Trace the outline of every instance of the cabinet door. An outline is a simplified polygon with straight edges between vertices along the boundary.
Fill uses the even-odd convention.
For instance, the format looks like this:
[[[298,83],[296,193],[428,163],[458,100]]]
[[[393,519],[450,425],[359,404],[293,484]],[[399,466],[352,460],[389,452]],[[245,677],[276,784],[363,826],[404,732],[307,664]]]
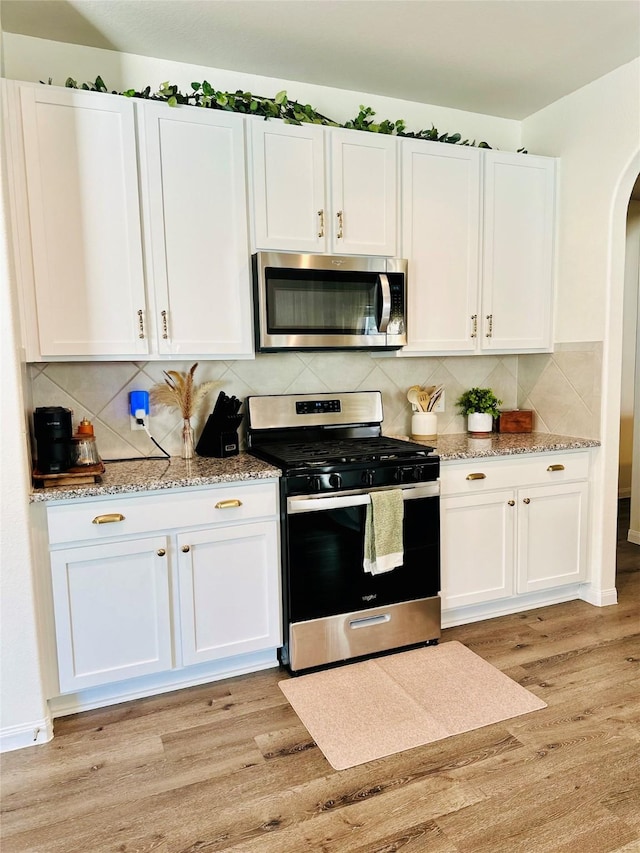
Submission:
[[[252,351],[250,295],[251,284],[246,201],[244,122],[242,116],[219,111],[187,107],[170,109],[164,104],[140,103],[137,107],[144,124],[143,160],[144,196],[150,249],[150,275],[154,283],[158,347],[160,353],[198,356],[225,355],[250,355]]]
[[[482,328],[481,344],[484,349],[512,350],[547,349],[551,346],[551,328],[555,178],[555,163],[554,159],[494,151],[485,151],[484,216]]]
[[[397,159],[398,141],[393,137],[358,131],[331,131],[331,165],[332,211],[331,219],[332,251],[337,254],[351,254],[395,256],[397,252]]]
[[[401,144],[402,168],[402,256],[409,260],[408,291],[408,345],[404,351],[475,351],[477,344],[478,316],[480,188],[480,150],[421,141],[417,142],[402,140]]]
[[[22,87],[20,91],[26,175],[36,297],[39,345],[42,356],[117,356],[143,354],[148,352],[133,104],[121,96],[74,91],[42,86],[38,88]]]
[[[328,223],[325,196],[324,129],[312,125],[294,126],[271,120],[267,121],[254,119],[249,121],[252,140],[252,176],[255,249],[260,250],[279,249],[300,252],[325,252]]]
[[[172,667],[168,556],[167,537],[159,537],[65,549],[51,553],[52,583],[60,685],[61,692],[67,692],[167,670]]]
[[[552,588],[585,580],[586,564],[586,533],[588,484],[584,482],[520,489],[518,496],[518,592],[523,593]]]
[[[182,533],[178,537],[180,612],[183,665],[188,665],[281,646],[279,575],[276,521]]]
[[[441,593],[443,610],[509,597],[513,594],[515,519],[516,515],[514,493],[508,490],[483,494],[441,499]]]

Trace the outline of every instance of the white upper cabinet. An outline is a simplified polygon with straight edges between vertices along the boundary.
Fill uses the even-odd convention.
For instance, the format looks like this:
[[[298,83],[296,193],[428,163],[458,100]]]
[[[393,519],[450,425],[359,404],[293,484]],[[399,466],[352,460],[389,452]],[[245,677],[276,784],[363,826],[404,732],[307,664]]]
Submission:
[[[288,249],[302,253],[325,251],[327,243],[326,234],[324,142],[324,132],[321,127],[309,124],[300,126],[286,125],[279,121],[254,120],[250,121],[253,167],[253,205],[256,248],[264,250]]]
[[[171,108],[166,104],[98,93],[12,83],[18,93],[12,156],[18,230],[27,360],[96,358],[149,359],[192,356],[252,357],[251,278],[247,207],[245,121],[241,115],[192,107]],[[27,187],[20,184],[22,156]]]
[[[483,332],[482,347],[487,350],[520,350],[549,348],[551,341],[555,175],[554,159],[491,150],[484,152],[484,213],[482,325]]]
[[[333,130],[329,132],[331,146],[331,217],[330,229],[332,252],[339,254],[353,254],[395,256],[397,251],[397,156],[398,142],[395,137],[351,130]]]
[[[403,254],[409,261],[408,345],[400,354],[438,353],[547,351],[552,347],[553,261],[555,178],[555,159],[437,143],[401,141],[403,188],[402,213]]]
[[[392,137],[350,130],[334,130],[312,125],[300,127],[279,122],[251,119],[254,234],[254,249],[259,250],[275,250],[392,256],[397,254],[397,140]]]
[[[404,351],[474,351],[477,347],[479,276],[480,187],[481,153],[478,149],[434,142],[402,140],[402,256],[409,259],[408,345]]]
[[[147,271],[153,285],[153,310],[159,354],[245,356],[252,353],[250,290],[251,286],[245,172],[245,128],[242,116],[226,112],[188,107],[170,108],[165,104],[143,102],[136,105],[141,126],[141,173],[145,179],[142,190],[148,249]]]
[[[41,356],[104,356],[124,354],[145,355],[149,346],[145,331],[146,309],[137,178],[134,103],[123,97],[42,86],[20,88],[20,101],[32,255],[35,296],[36,329],[31,337]]]

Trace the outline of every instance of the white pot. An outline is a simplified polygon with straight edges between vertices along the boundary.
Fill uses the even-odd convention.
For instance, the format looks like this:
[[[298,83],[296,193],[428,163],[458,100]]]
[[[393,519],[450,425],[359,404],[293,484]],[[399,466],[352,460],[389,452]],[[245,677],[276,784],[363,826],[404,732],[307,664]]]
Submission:
[[[489,433],[492,431],[493,423],[493,416],[488,413],[473,412],[468,414],[468,432],[473,434],[476,433]]]
[[[430,412],[417,412],[412,414],[411,425],[411,437],[418,440],[435,440],[437,436],[437,414]]]

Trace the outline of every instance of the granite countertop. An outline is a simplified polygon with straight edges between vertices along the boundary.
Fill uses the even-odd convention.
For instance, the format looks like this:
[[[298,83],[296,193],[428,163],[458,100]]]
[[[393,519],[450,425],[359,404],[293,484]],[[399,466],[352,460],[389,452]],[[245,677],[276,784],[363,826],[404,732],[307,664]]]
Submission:
[[[192,460],[183,460],[179,458],[156,460],[142,458],[134,461],[105,462],[106,469],[99,482],[89,485],[74,485],[32,489],[31,502],[45,502],[159,490],[195,486],[206,486],[234,482],[278,478],[281,473],[279,469],[246,453],[223,459],[196,457]]]
[[[442,462],[487,457],[492,457],[582,449],[600,446],[601,441],[548,433],[533,432],[529,433],[494,433],[484,438],[473,438],[468,433],[438,435],[434,441],[417,442],[434,446]],[[402,436],[414,441],[410,436]]]
[[[205,486],[231,482],[277,478],[282,474],[279,469],[246,453],[222,459],[197,457],[188,461],[177,458],[162,460],[140,458],[134,461],[106,463],[106,469],[99,482],[89,485],[74,485],[32,489],[31,502],[45,502],[197,486]],[[494,434],[485,438],[474,438],[466,433],[440,435],[433,441],[417,442],[435,447],[442,462],[485,457],[492,457],[582,449],[600,446],[600,441],[539,432],[513,434]],[[409,435],[395,437],[415,441]]]

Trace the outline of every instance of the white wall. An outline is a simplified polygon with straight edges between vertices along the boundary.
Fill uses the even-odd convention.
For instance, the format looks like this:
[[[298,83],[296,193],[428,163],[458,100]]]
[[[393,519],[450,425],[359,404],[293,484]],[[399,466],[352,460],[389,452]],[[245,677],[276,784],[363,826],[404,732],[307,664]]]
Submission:
[[[631,493],[633,457],[634,408],[640,405],[640,390],[636,393],[635,387],[640,381],[640,374],[636,374],[636,345],[638,321],[638,305],[640,297],[640,201],[631,201],[627,215],[625,275],[623,313],[623,332],[621,392],[619,469],[618,493],[622,497],[629,497]]]
[[[0,749],[4,751],[47,740],[53,735],[41,683],[31,565],[32,561],[29,528],[29,484],[27,453],[26,423],[22,398],[22,377],[18,353],[8,234],[6,161],[3,156],[0,172],[0,372],[2,378],[1,408],[2,438],[0,445],[0,662],[1,674],[0,717]]]
[[[640,168],[640,59],[636,59],[546,108],[523,122],[523,144],[531,150],[561,158],[559,206],[558,278],[556,304],[556,341],[604,340],[601,415],[602,447],[597,459],[591,506],[590,549],[591,581],[584,593],[586,599],[598,604],[615,603],[615,566],[619,425],[622,349],[622,328],[627,206],[633,184]]]
[[[68,76],[80,83],[92,81],[100,74],[109,90],[120,91],[131,88],[140,90],[149,84],[155,91],[165,81],[177,84],[183,92],[191,91],[191,82],[206,79],[217,89],[231,91],[240,89],[270,98],[284,88],[290,99],[310,104],[325,116],[342,123],[356,116],[361,104],[372,107],[379,119],[405,120],[408,130],[415,131],[436,126],[440,132],[460,132],[464,138],[483,140],[493,147],[516,151],[520,146],[520,125],[518,121],[364,93],[253,75],[67,44],[4,33],[5,59],[4,76],[10,79],[37,82],[52,78],[54,85],[63,85]]]

